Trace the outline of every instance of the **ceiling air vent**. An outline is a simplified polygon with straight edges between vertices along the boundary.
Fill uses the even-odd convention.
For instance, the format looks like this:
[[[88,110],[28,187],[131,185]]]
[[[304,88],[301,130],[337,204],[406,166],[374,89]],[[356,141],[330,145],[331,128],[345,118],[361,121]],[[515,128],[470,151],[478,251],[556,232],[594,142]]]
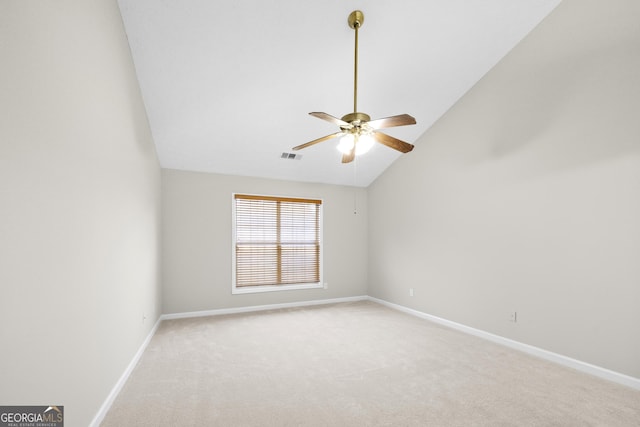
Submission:
[[[283,159],[296,160],[300,160],[302,157],[303,156],[299,154],[283,152],[281,155],[282,160]]]

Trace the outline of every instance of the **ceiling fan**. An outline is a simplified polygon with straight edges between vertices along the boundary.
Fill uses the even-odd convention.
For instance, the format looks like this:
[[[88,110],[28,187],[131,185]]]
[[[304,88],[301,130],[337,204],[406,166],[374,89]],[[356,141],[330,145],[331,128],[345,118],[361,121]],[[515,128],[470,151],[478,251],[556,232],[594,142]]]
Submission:
[[[391,136],[378,131],[378,129],[416,124],[415,118],[407,114],[398,115],[374,120],[367,114],[357,111],[357,87],[358,65],[358,30],[364,23],[364,13],[358,10],[351,12],[348,18],[349,27],[355,30],[354,103],[353,113],[346,114],[341,119],[323,112],[312,112],[308,114],[339,126],[340,131],[294,147],[293,150],[299,150],[333,138],[340,138],[338,149],[343,153],[342,163],[352,162],[357,154],[363,154],[371,148],[375,141],[404,153],[410,152],[414,146]]]

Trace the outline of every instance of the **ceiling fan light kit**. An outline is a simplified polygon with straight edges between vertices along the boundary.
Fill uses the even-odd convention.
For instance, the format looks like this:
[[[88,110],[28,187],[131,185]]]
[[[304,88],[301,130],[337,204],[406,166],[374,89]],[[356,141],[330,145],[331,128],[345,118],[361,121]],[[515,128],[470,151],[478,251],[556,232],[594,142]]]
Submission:
[[[340,131],[294,147],[293,150],[299,150],[333,138],[341,138],[337,149],[342,152],[342,163],[348,163],[353,161],[356,155],[364,154],[377,142],[403,153],[411,152],[413,145],[378,131],[377,129],[416,124],[416,119],[407,114],[372,120],[368,114],[357,111],[357,88],[358,66],[358,31],[364,23],[364,13],[356,9],[348,16],[348,24],[355,32],[354,77],[354,104],[353,113],[349,113],[340,118],[321,112],[312,112],[308,114],[339,126]]]
[[[361,134],[357,135],[352,133],[347,133],[339,139],[340,141],[337,147],[338,151],[342,152],[343,154],[348,155],[355,149],[355,155],[359,155],[364,154],[370,150],[373,146],[375,142],[372,136],[368,134]]]

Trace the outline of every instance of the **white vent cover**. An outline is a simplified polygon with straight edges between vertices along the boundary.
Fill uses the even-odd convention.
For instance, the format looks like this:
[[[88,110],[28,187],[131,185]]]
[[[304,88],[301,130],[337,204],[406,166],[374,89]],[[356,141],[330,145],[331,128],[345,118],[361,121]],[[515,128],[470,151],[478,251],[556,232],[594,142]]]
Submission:
[[[300,160],[302,157],[303,156],[299,154],[283,152],[281,155],[282,160],[283,159],[294,160]]]

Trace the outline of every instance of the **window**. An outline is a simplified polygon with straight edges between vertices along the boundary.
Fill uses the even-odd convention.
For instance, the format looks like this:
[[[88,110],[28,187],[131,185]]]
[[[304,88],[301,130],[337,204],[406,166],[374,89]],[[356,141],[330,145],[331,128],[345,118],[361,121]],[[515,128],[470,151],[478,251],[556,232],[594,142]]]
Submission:
[[[317,288],[321,287],[322,231],[322,200],[235,194],[233,202],[233,293],[244,293],[291,289]]]

